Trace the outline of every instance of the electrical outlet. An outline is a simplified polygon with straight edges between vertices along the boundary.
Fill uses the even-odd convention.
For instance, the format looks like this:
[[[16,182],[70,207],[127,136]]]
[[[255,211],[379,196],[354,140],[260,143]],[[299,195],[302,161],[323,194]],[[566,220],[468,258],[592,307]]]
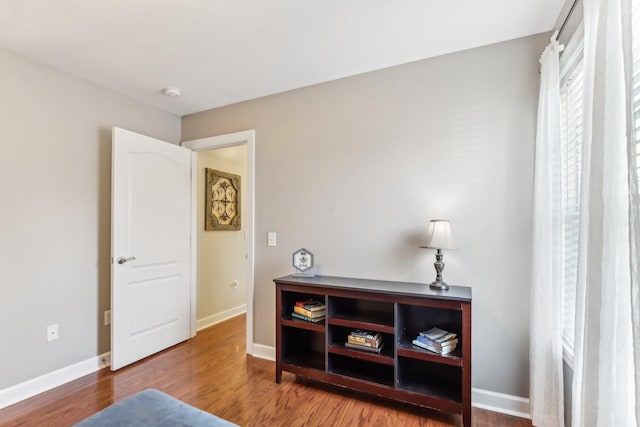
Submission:
[[[101,366],[105,367],[110,366],[111,362],[110,353],[107,353],[103,354],[100,360]]]
[[[53,324],[55,325],[51,325],[47,326],[47,341],[51,341],[59,339],[59,328],[58,324]]]
[[[111,311],[109,310],[105,310],[104,313],[104,325],[107,326],[111,324]]]

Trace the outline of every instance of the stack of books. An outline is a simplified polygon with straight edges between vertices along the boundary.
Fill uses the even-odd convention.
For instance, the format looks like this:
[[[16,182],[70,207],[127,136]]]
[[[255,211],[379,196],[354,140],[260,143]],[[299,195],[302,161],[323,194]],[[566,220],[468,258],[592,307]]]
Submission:
[[[345,343],[345,347],[379,353],[383,347],[382,337],[379,332],[374,333],[361,330],[355,330],[350,333],[347,338],[347,342]]]
[[[419,335],[412,342],[413,345],[417,346],[430,351],[443,355],[450,353],[456,349],[458,341],[457,334],[435,327],[434,327],[426,331],[419,332]]]
[[[303,301],[297,301],[291,314],[293,318],[310,322],[316,323],[320,322],[324,320],[326,316],[326,305],[318,301],[314,300],[307,300]]]

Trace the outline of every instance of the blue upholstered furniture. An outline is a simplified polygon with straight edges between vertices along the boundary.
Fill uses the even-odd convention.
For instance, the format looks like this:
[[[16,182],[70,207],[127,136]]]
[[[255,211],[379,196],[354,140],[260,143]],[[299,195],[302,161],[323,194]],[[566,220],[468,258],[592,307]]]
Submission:
[[[118,426],[125,427],[192,427],[197,426],[228,427],[236,425],[185,403],[157,390],[147,389],[112,405],[84,420],[78,423],[73,427],[114,427]]]

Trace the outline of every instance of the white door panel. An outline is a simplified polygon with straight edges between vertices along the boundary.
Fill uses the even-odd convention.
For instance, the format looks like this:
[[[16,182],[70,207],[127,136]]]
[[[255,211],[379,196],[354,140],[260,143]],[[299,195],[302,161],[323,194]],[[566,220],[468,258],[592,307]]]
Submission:
[[[191,329],[190,238],[190,203],[191,153],[188,149],[114,127],[113,133],[112,186],[112,333],[111,366],[113,371],[189,338]],[[118,258],[136,258],[119,265]]]

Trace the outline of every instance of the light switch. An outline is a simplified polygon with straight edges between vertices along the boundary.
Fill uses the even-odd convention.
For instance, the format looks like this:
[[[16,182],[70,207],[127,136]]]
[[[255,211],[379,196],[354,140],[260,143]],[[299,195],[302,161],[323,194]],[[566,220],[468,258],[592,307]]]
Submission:
[[[276,239],[276,232],[268,232],[267,241],[267,246],[272,247],[273,247],[277,246]]]

